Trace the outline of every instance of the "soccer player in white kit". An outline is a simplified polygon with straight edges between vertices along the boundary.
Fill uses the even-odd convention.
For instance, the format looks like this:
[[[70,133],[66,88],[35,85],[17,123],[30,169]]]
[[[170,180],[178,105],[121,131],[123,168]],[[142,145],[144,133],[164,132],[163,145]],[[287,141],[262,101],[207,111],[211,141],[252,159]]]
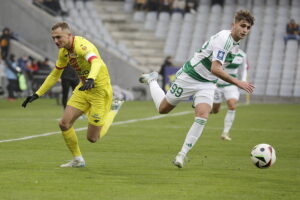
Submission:
[[[199,51],[195,52],[194,56],[184,64],[182,68],[177,72],[176,77],[166,95],[157,82],[158,73],[154,72],[147,74],[142,74],[139,80],[141,83],[145,83],[149,85],[151,96],[159,113],[164,114],[168,113],[181,101],[185,101],[191,96],[193,96],[195,111],[195,116],[194,121],[186,136],[185,140],[181,149],[172,164],[182,169],[187,154],[196,143],[202,132],[205,126],[207,119],[212,108],[214,96],[214,92],[216,88],[216,83],[219,77],[220,78],[229,83],[233,84],[249,93],[253,92],[254,86],[250,83],[243,81],[241,81],[224,71],[222,65],[233,62],[232,55],[237,54],[239,47],[239,42],[247,36],[254,22],[254,18],[250,12],[246,10],[240,10],[235,15],[231,30],[223,30],[209,38]]]
[[[235,118],[236,109],[237,103],[239,99],[240,94],[239,90],[237,86],[222,80],[223,79],[219,79],[217,83],[217,88],[215,91],[213,107],[211,113],[215,114],[219,112],[221,108],[221,103],[226,100],[228,110],[225,116],[224,123],[224,128],[220,138],[230,141],[231,139],[229,135],[229,132],[231,128]],[[234,56],[232,63],[227,65],[223,65],[224,70],[229,74],[234,77],[238,77],[240,71],[241,80],[246,82],[247,76],[247,70],[248,66],[246,58],[246,53],[239,49],[238,53]]]

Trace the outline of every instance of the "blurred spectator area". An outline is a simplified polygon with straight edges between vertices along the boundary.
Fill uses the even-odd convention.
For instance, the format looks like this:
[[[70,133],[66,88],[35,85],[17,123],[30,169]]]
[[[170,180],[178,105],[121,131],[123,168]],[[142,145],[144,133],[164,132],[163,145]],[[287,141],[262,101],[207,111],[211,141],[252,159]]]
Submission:
[[[44,10],[50,14],[54,16],[67,16],[68,14],[68,12],[61,7],[60,0],[33,0],[33,4],[38,7]]]
[[[147,9],[147,1],[144,10],[138,10],[133,6],[131,11],[133,20],[144,25],[144,29],[154,33],[157,40],[164,40],[164,45],[160,64],[164,56],[173,56],[175,65],[180,66],[194,54],[208,38],[223,29],[231,29],[231,25],[234,14],[236,10],[247,9],[252,12],[256,20],[248,38],[241,43],[241,47],[247,54],[250,67],[249,74],[249,80],[253,82],[256,87],[253,95],[262,96],[276,96],[289,97],[291,96],[300,97],[300,50],[297,40],[288,40],[285,47],[283,39],[285,33],[286,25],[291,18],[295,19],[296,23],[300,23],[300,0],[253,0],[249,1],[243,0],[200,0],[196,1],[182,0],[172,0],[171,11],[165,12],[158,10],[154,12]],[[125,0],[124,7],[124,12],[129,12],[129,4],[134,5],[131,0]],[[158,3],[162,3],[166,1],[155,1]],[[160,67],[156,63],[156,70]],[[188,3],[191,8],[187,8]],[[148,59],[145,56],[144,60]]]
[[[74,35],[79,35],[85,37],[96,45],[100,52],[102,58],[108,66],[111,77],[112,84],[117,85],[122,85],[126,89],[130,89],[140,84],[136,80],[131,78],[133,76],[138,76],[142,72],[136,61],[127,54],[124,46],[117,44],[108,41],[111,33],[103,23],[98,10],[98,5],[94,5],[95,1],[61,1],[61,5],[62,9],[68,11],[73,10],[74,12],[68,16],[54,16],[33,4],[31,0],[11,0],[7,1],[2,1],[0,9],[0,26],[5,26],[9,27],[21,37],[19,42],[34,52],[42,56],[41,60],[47,56],[50,60],[50,61],[55,62],[58,50],[51,38],[51,27],[56,23],[63,20],[69,23]],[[122,1],[113,1],[111,2],[122,3]],[[21,56],[24,53],[15,53]],[[13,51],[19,51],[16,47]],[[93,29],[94,33],[91,33]]]
[[[136,0],[112,1],[114,0],[75,1],[60,0],[61,9],[67,11],[69,15],[63,16],[56,16],[56,20],[66,20],[77,33],[86,37],[99,46],[103,57],[109,67],[113,82],[114,81],[126,84],[130,82],[131,87],[136,84],[129,76],[138,76],[140,70],[146,72],[153,70],[159,70],[161,64],[166,56],[173,56],[175,66],[180,66],[197,51],[208,37],[223,29],[230,29],[233,15],[237,9],[248,9],[253,13],[256,19],[255,24],[246,40],[241,43],[241,47],[247,54],[250,67],[249,74],[249,80],[255,83],[256,89],[254,95],[263,96],[300,97],[300,65],[299,46],[296,40],[288,40],[285,46],[283,39],[287,23],[292,17],[298,24],[300,20],[300,0],[219,0],[185,0],[185,12],[173,12],[173,1],[164,0],[154,1],[141,0],[143,5],[136,8]],[[34,37],[30,38],[28,27],[32,27],[40,21],[25,14],[24,19],[30,18],[25,25],[19,23],[16,27],[10,18],[1,17],[0,21],[3,26],[9,21],[15,29],[24,30],[17,33],[31,39],[30,42],[47,52],[50,58],[55,58],[55,48],[51,47],[52,42],[48,35],[53,21],[41,23],[39,27],[46,27],[44,31],[39,30],[39,34]],[[19,0],[3,1],[1,13],[5,16],[10,15],[6,11],[8,2],[19,4]],[[124,64],[128,65],[124,71]],[[48,14],[52,21],[53,16]],[[123,60],[117,59],[112,54]]]
[[[38,88],[43,82],[49,73],[55,65],[55,63],[53,60],[49,60],[45,63],[45,61],[46,57],[38,53],[27,46],[17,41],[12,40],[11,43],[11,47],[10,52],[14,53],[15,54],[18,61],[19,61],[18,64],[21,68],[26,78],[28,88],[27,91],[23,91],[23,96],[26,96],[30,94]],[[26,57],[28,59],[24,62],[24,66],[23,67],[20,61],[22,57]],[[44,65],[46,64],[49,66]]]

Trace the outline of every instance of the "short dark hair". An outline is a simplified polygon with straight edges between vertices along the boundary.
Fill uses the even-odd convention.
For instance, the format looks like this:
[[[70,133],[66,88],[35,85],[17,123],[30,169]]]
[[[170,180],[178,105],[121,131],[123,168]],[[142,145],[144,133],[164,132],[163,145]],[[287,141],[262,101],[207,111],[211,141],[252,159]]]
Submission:
[[[238,11],[237,11],[234,17],[234,21],[235,23],[240,21],[244,20],[251,24],[251,26],[254,25],[255,18],[254,17],[248,10],[240,10]]]
[[[69,25],[65,22],[60,22],[56,23],[55,25],[53,25],[51,30],[53,31],[54,30],[58,28],[61,28],[63,30],[70,30]]]

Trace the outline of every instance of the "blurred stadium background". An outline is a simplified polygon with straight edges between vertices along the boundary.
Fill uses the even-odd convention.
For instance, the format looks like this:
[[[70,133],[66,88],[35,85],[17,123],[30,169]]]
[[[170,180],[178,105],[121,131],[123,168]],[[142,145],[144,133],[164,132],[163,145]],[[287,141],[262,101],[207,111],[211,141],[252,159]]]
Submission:
[[[241,45],[242,49],[248,54],[249,70],[249,80],[255,84],[256,88],[251,98],[254,102],[299,102],[300,92],[300,65],[299,46],[296,40],[289,40],[285,46],[283,39],[288,21],[292,18],[298,23],[300,22],[300,0],[188,0],[194,4],[183,16],[179,11],[170,15],[169,12],[163,11],[153,4],[146,4],[143,9],[136,9],[135,0],[58,0],[11,0],[9,1],[1,1],[0,16],[0,28],[9,27],[15,34],[18,40],[12,40],[10,52],[18,57],[29,55],[41,61],[47,56],[52,62],[52,68],[57,54],[57,49],[50,36],[50,29],[53,24],[62,20],[67,21],[71,26],[75,34],[83,35],[97,45],[104,60],[107,64],[112,78],[112,84],[132,93],[130,99],[150,99],[147,91],[137,80],[141,72],[158,71],[166,56],[172,56],[175,65],[179,67],[199,48],[208,37],[222,29],[230,29],[233,15],[236,10],[244,8],[249,9],[254,15],[256,19],[255,24],[249,36]],[[59,3],[60,8],[52,11],[45,2],[55,2]],[[5,89],[5,74],[1,73],[1,85]],[[28,90],[19,95],[25,96],[32,92],[29,84]],[[154,0],[149,2],[163,2]]]
[[[7,101],[5,63],[0,64],[0,87],[4,90],[0,97],[0,200],[61,200],[88,199],[143,200],[164,199],[181,200],[185,199],[242,200],[264,199],[289,200],[299,199],[300,171],[299,137],[300,101],[300,50],[297,41],[289,40],[285,46],[283,38],[288,21],[292,18],[300,24],[300,0],[188,0],[194,6],[183,15],[179,13],[158,12],[156,7],[148,4],[145,9],[136,8],[134,0],[0,0],[0,30],[8,27],[13,33],[15,39],[11,40],[10,53],[15,54],[17,58],[28,56],[40,61],[48,57],[53,68],[58,51],[51,38],[50,33],[52,25],[61,20],[67,21],[76,35],[83,35],[96,44],[109,69],[115,93],[128,100],[135,100],[125,102],[107,136],[95,144],[90,144],[86,139],[86,120],[78,120],[74,126],[77,130],[80,146],[87,162],[87,167],[82,169],[62,169],[57,166],[70,157],[57,125],[62,112],[62,108],[59,95],[61,93],[60,82],[43,98],[24,109],[20,106],[25,96],[32,93],[33,85],[27,80],[28,89],[17,93],[19,98],[13,102]],[[229,143],[220,140],[226,108],[220,114],[210,116],[203,135],[190,154],[190,160],[183,169],[179,170],[170,163],[180,148],[193,119],[193,111],[189,102],[180,104],[170,115],[158,115],[151,100],[148,89],[137,81],[141,73],[159,69],[167,56],[172,56],[175,66],[180,67],[208,37],[222,29],[230,29],[230,24],[235,10],[244,8],[251,10],[257,20],[249,36],[240,46],[248,54],[249,70],[249,80],[255,83],[256,88],[248,106],[239,105],[237,118],[232,131],[233,140]],[[249,156],[252,147],[260,143],[270,143],[277,151],[277,160],[274,166],[266,170],[257,169],[251,162]],[[59,3],[60,10],[49,10],[49,3]],[[45,74],[34,76],[41,80],[45,79]],[[246,96],[243,92],[242,101],[248,101]]]

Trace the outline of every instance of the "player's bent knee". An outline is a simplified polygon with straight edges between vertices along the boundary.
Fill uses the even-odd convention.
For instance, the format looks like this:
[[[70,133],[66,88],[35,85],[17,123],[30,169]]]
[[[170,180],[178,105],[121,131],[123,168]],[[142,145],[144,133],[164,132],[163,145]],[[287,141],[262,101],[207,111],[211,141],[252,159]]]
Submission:
[[[59,123],[59,126],[62,131],[66,131],[71,128],[72,125],[70,123],[66,123],[66,122],[61,120]]]
[[[170,112],[170,110],[163,109],[159,109],[159,114],[166,114]]]
[[[210,105],[206,103],[200,103],[202,104],[197,104],[195,110],[195,116],[203,118],[208,119],[208,117],[212,109],[211,110],[211,105]]]
[[[231,110],[235,110],[236,109],[236,105],[228,105],[228,109]]]
[[[96,143],[97,142],[99,137],[97,137],[87,136],[87,140],[92,143]]]
[[[203,119],[208,119],[208,117],[209,113],[198,113],[197,112],[196,117],[205,118]]]

